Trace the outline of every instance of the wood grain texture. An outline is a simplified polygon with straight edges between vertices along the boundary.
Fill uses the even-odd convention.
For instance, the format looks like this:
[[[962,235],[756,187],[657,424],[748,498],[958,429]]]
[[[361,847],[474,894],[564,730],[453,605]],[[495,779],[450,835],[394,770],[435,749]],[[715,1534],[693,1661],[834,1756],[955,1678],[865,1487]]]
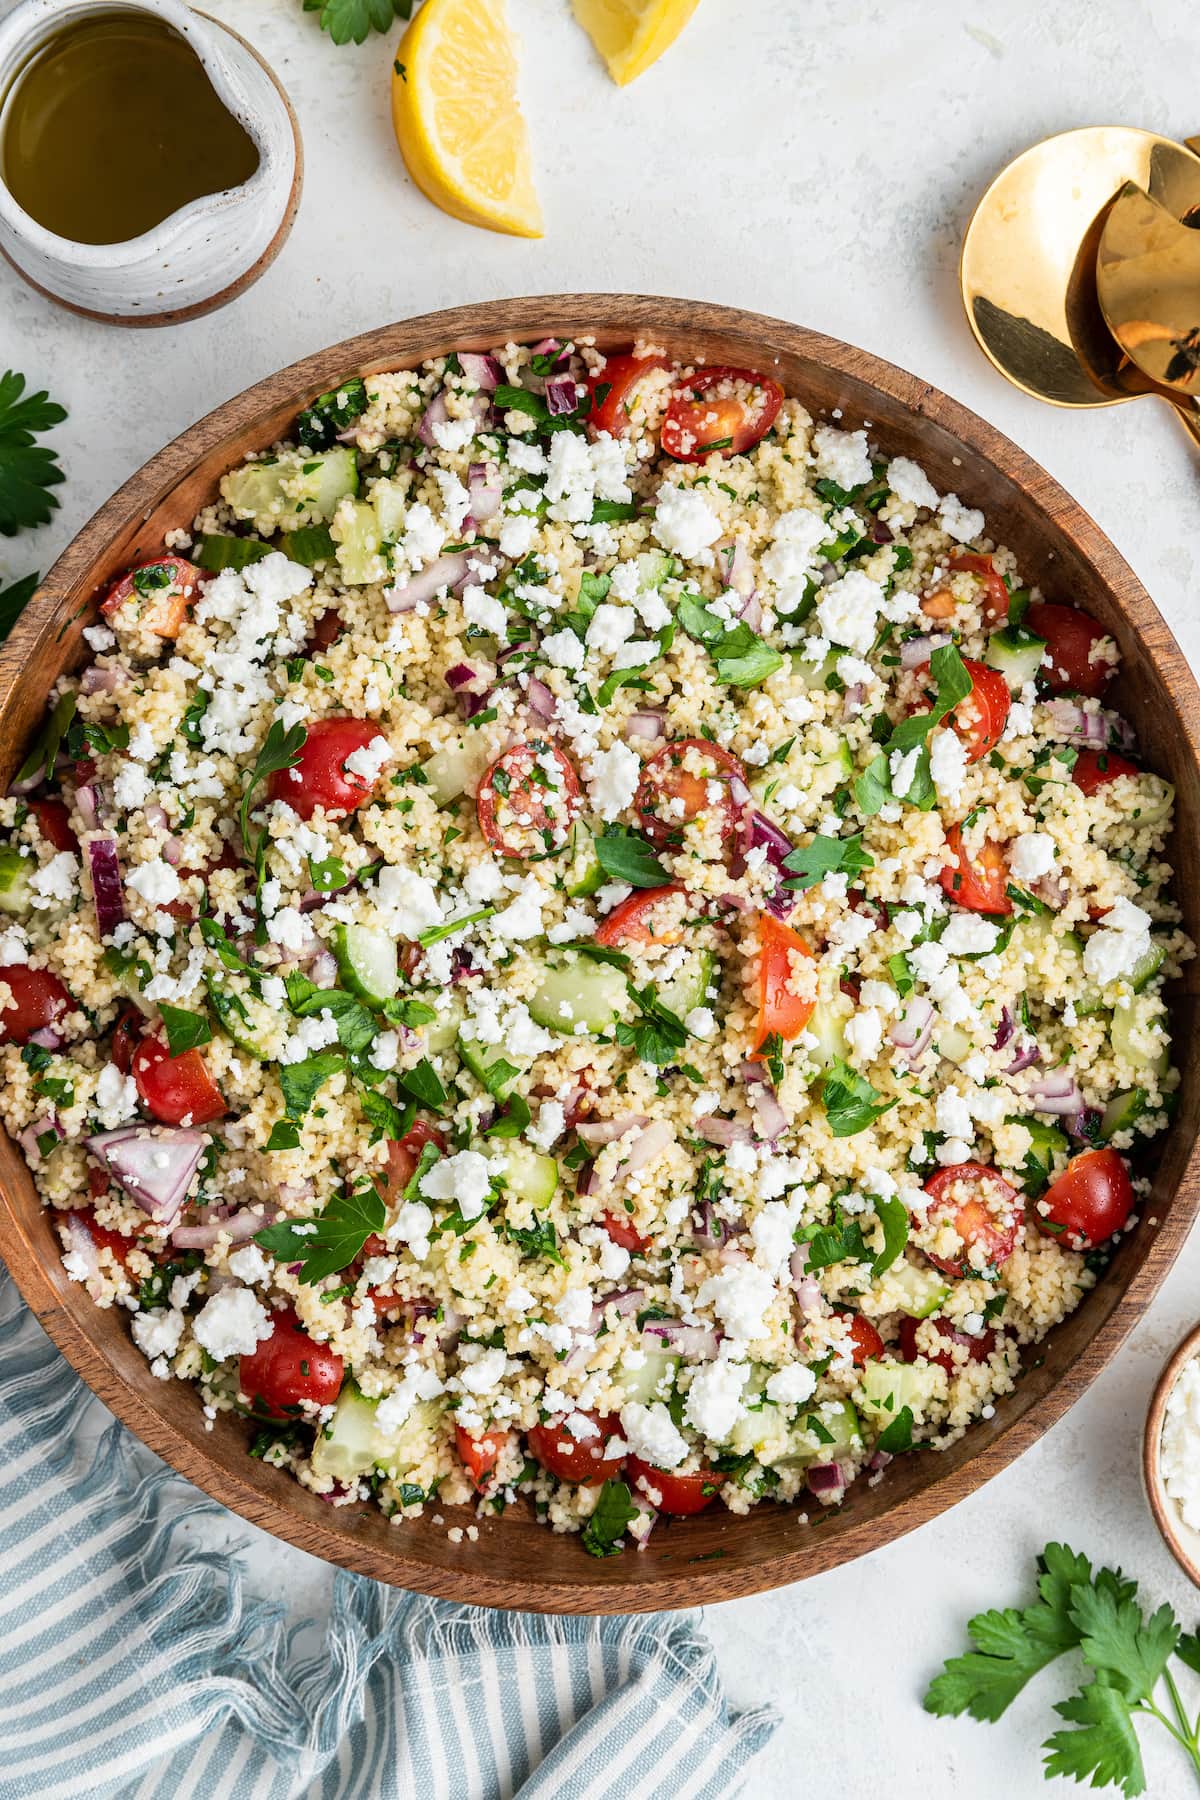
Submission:
[[[1184,1240],[1200,1201],[1200,1064],[1194,1054],[1196,977],[1176,999],[1175,1025],[1185,1071],[1177,1121],[1155,1152],[1142,1222],[1079,1310],[1050,1334],[1013,1393],[951,1449],[898,1458],[877,1486],[856,1485],[842,1508],[800,1526],[795,1510],[764,1504],[742,1519],[719,1508],[657,1529],[646,1550],[596,1562],[574,1539],[549,1533],[517,1506],[504,1519],[481,1519],[479,1543],[455,1545],[427,1519],[393,1527],[373,1508],[336,1510],[245,1454],[246,1426],[225,1414],[207,1434],[192,1387],[157,1381],[130,1340],[124,1314],[100,1311],[62,1273],[58,1247],[18,1149],[0,1140],[0,1245],[25,1296],[66,1356],[113,1411],[173,1466],[226,1505],[311,1553],[382,1580],[463,1601],[547,1611],[610,1612],[693,1606],[787,1584],[888,1543],[963,1498],[1032,1444],[1078,1397],[1120,1346],[1158,1288]],[[928,384],[862,351],[784,322],[721,307],[650,297],[583,295],[519,299],[465,307],[388,326],[309,357],[218,408],[165,448],[100,510],[63,555],[0,652],[0,778],[11,779],[57,674],[88,659],[79,630],[93,615],[98,588],[140,554],[159,550],[165,530],[188,525],[229,465],[289,433],[298,408],[345,378],[410,365],[425,357],[515,339],[591,334],[605,348],[642,336],[674,354],[770,371],[813,412],[852,429],[866,423],[886,451],[919,459],[937,486],[978,507],[1047,597],[1076,603],[1099,617],[1118,640],[1123,660],[1116,698],[1137,729],[1149,764],[1174,781],[1179,821],[1172,849],[1186,926],[1200,938],[1200,694],[1172,636],[1138,580],[1097,527],[1048,475],[1002,435]]]

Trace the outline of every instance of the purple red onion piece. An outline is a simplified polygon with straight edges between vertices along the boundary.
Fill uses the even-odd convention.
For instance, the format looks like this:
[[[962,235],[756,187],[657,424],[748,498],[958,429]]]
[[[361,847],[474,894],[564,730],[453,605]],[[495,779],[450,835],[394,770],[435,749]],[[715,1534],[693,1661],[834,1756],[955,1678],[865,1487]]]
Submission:
[[[810,1465],[806,1478],[811,1492],[818,1498],[839,1498],[846,1488],[846,1481],[844,1472],[838,1463]]]
[[[493,393],[503,378],[503,370],[496,358],[491,355],[460,351],[457,355],[459,364],[465,377],[485,393]]]
[[[765,901],[766,909],[778,918],[785,919],[793,912],[796,902],[796,894],[785,885],[789,877],[783,864],[796,847],[783,831],[763,813],[755,809],[747,809],[743,814],[740,850],[743,861],[753,849],[765,848],[767,863],[775,873],[775,888]]]
[[[545,381],[544,395],[548,412],[552,417],[574,413],[578,404],[577,384],[571,376],[555,375]]]
[[[113,1178],[150,1217],[161,1223],[171,1225],[183,1206],[189,1187],[208,1144],[204,1134],[192,1129],[134,1126],[94,1135],[86,1139],[87,1148],[105,1164]]]
[[[928,664],[934,649],[944,647],[952,642],[950,635],[943,632],[919,635],[908,639],[900,646],[900,662],[903,669],[910,671]]]
[[[654,1339],[661,1347],[670,1349],[695,1360],[710,1361],[718,1357],[719,1341],[716,1331],[707,1327],[691,1325],[679,1320],[656,1321],[647,1321],[642,1334],[644,1339]]]
[[[696,1134],[708,1142],[726,1148],[736,1144],[749,1146],[755,1142],[754,1135],[750,1127],[733,1119],[720,1118],[713,1115],[706,1115],[696,1122]]]
[[[526,688],[526,697],[530,709],[542,722],[548,722],[557,716],[557,704],[554,694],[544,681],[535,676],[529,676]]]
[[[441,592],[455,589],[466,580],[470,572],[470,552],[463,551],[440,557],[412,576],[405,584],[385,588],[384,598],[389,610],[395,613],[406,612],[433,599]]]
[[[213,1219],[197,1225],[178,1225],[171,1231],[171,1243],[178,1248],[204,1250],[212,1248],[221,1237],[227,1238],[231,1244],[241,1244],[249,1241],[258,1232],[275,1221],[279,1215],[279,1208],[264,1204],[244,1207],[222,1219]]]
[[[630,715],[625,724],[623,734],[626,738],[639,737],[647,741],[656,741],[665,733],[665,716],[659,712],[647,710],[641,710]]]
[[[650,1122],[646,1116],[628,1112],[606,1119],[581,1122],[576,1126],[577,1134],[582,1141],[590,1147],[598,1147],[623,1137],[636,1130],[644,1129]]]
[[[125,917],[122,883],[115,835],[90,839],[86,842],[86,856],[92,881],[93,899],[99,937],[103,939],[110,936]]]

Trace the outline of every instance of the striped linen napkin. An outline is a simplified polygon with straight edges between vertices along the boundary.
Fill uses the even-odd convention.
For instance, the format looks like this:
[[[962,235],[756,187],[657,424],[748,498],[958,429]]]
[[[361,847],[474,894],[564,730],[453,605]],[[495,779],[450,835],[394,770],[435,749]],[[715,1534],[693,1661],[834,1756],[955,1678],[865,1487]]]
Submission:
[[[283,1606],[246,1596],[240,1555],[183,1546],[177,1528],[203,1511],[227,1518],[110,1420],[89,1460],[79,1449],[110,1416],[47,1340],[0,1264],[0,1800],[181,1800],[589,1800],[713,1800],[736,1792],[779,1721],[769,1708],[733,1715],[725,1703],[711,1647],[692,1621],[675,1615],[609,1619],[546,1618],[449,1605],[338,1572],[326,1639],[312,1652],[313,1627],[288,1623]]]

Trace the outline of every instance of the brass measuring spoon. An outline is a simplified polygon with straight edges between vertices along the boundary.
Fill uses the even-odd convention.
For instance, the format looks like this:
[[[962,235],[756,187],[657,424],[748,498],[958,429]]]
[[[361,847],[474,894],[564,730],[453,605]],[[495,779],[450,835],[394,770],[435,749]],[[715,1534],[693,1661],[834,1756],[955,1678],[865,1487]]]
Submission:
[[[1110,206],[1101,233],[1096,266],[1098,297],[1107,325],[1126,354],[1150,380],[1188,397],[1200,394],[1200,203],[1179,219],[1134,182],[1127,183]]]
[[[968,319],[981,348],[1001,373],[1028,394],[1064,407],[1096,407],[1155,393],[1173,403],[1192,436],[1200,443],[1200,407],[1191,396],[1156,382],[1130,361],[1106,325],[1096,289],[1096,258],[1106,212],[1116,193],[1132,180],[1178,219],[1200,204],[1200,138],[1183,147],[1155,133],[1124,127],[1089,127],[1060,134],[1028,149],[997,176],[980,200],[966,232],[960,266],[960,284]]]

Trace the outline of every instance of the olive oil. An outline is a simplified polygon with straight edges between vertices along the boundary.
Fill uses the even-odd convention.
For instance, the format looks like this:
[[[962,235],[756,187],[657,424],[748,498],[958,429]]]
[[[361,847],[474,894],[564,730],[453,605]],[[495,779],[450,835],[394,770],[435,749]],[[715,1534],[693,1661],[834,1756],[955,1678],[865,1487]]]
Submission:
[[[141,235],[193,200],[243,184],[255,173],[259,159],[254,141],[217,95],[201,60],[183,37],[151,14],[115,11],[87,16],[46,43],[17,78],[6,102],[0,139],[0,174],[13,197],[40,226],[62,237],[85,244],[119,244]]]

